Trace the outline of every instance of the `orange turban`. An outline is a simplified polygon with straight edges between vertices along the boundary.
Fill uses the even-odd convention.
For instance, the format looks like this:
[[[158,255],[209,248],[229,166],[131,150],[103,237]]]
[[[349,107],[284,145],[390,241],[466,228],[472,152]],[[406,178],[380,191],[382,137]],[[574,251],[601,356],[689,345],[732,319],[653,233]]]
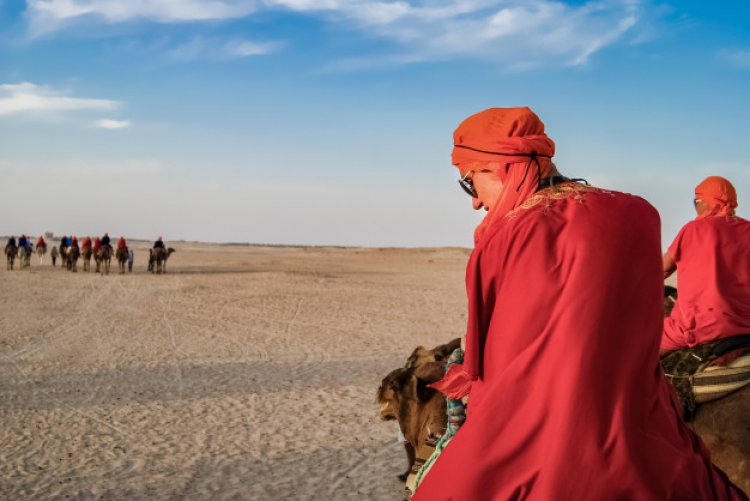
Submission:
[[[708,205],[708,209],[698,215],[699,219],[711,216],[734,216],[736,207],[738,206],[736,191],[734,187],[727,179],[717,176],[710,176],[701,182],[695,189],[695,198],[702,200]]]
[[[500,198],[492,206],[491,210],[475,231],[475,240],[478,241],[486,230],[496,218],[503,216],[523,203],[537,191],[539,180],[549,176],[552,169],[551,158],[554,154],[555,148],[554,142],[544,133],[544,125],[537,115],[527,107],[491,108],[466,118],[454,132],[454,148],[452,154],[452,163],[457,166],[478,162],[488,164],[485,169],[490,170],[500,177],[504,185]]]

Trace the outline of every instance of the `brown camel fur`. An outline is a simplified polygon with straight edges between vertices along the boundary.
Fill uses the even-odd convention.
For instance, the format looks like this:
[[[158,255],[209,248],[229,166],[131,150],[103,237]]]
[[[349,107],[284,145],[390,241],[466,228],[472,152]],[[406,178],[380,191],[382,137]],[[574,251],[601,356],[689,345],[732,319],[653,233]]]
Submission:
[[[404,368],[415,368],[430,362],[441,362],[447,360],[454,350],[460,347],[460,338],[456,338],[448,343],[437,346],[429,350],[423,346],[417,346],[407,360]],[[404,443],[407,459],[408,469],[398,477],[404,482],[412,470],[416,459],[414,448],[408,441]]]
[[[59,246],[59,253],[61,261],[61,266],[64,266],[67,260],[67,250],[68,248],[61,243]]]
[[[380,418],[385,421],[396,420],[400,429],[413,453],[409,455],[410,467],[407,474],[399,476],[403,481],[408,474],[414,474],[434,450],[434,441],[444,433],[447,425],[446,400],[442,394],[426,386],[442,378],[444,371],[444,363],[431,361],[417,367],[399,368],[388,374],[382,381],[377,393],[376,399],[380,406]]]
[[[81,251],[81,257],[83,261],[83,271],[87,272],[91,271],[90,270],[91,259],[93,254],[91,246],[90,245],[86,247]]]
[[[115,256],[117,260],[120,274],[124,274],[127,261],[128,257],[128,247],[118,248],[115,253]]]
[[[166,264],[169,257],[172,253],[176,252],[175,248],[168,247],[170,248],[154,248],[150,249],[149,264],[148,269],[153,273],[166,273]]]
[[[97,251],[96,255],[97,267],[97,272],[101,272],[102,275],[108,275],[110,269],[112,254],[112,247],[109,245],[102,245]]]
[[[14,270],[14,264],[17,254],[17,247],[13,245],[7,244],[4,250],[5,255],[6,253],[7,266],[7,270]]]
[[[22,270],[24,268],[30,267],[31,263],[31,256],[32,254],[28,247],[18,247],[18,256],[20,260]]]
[[[67,249],[66,260],[65,259],[66,265],[66,269],[73,272],[77,272],[77,262],[79,258],[80,254],[80,249],[77,247],[71,247]]]
[[[750,492],[750,426],[748,422],[750,418],[750,384],[733,393],[720,399],[700,404],[693,421],[688,424],[697,432],[711,452],[711,461],[721,468],[735,484],[746,492]],[[664,302],[665,317],[671,312],[677,297],[677,290],[665,285]]]

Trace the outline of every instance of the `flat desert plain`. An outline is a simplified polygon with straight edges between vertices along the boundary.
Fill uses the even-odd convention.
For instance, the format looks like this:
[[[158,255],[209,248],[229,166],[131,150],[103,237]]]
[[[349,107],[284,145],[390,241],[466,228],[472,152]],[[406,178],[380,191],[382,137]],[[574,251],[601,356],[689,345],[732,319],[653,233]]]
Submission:
[[[147,243],[136,244],[134,273],[119,275],[114,264],[108,277],[81,270],[74,274],[33,259],[31,269],[10,271],[0,267],[0,499],[398,499],[403,487],[395,476],[406,468],[403,446],[396,442],[396,423],[379,421],[375,393],[382,377],[402,364],[416,344],[437,345],[462,334],[465,327],[464,271],[469,251],[462,249],[378,249],[267,247],[176,243],[165,276],[146,272]]]

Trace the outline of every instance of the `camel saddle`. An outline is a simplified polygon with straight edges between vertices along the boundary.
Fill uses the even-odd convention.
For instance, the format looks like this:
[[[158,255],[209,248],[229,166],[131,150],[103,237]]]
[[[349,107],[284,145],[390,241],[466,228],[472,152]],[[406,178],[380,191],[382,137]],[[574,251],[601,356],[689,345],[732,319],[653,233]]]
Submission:
[[[750,383],[750,333],[716,340],[690,347],[686,347],[669,353],[661,359],[662,369],[675,388],[683,408],[683,416],[686,421],[691,421],[695,416],[699,404],[712,401],[725,396],[741,388]]]

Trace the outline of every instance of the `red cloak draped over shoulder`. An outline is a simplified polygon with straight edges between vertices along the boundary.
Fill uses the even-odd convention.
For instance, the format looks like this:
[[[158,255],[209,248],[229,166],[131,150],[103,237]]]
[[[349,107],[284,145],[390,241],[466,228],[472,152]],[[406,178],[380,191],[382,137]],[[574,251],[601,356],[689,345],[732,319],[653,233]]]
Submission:
[[[526,204],[494,221],[477,244],[469,260],[466,280],[469,305],[466,358],[479,361],[471,372],[455,365],[441,384],[470,391],[466,422],[442,453],[414,495],[413,500],[586,500],[747,499],[711,462],[703,443],[680,419],[679,404],[659,365],[659,346],[662,328],[662,282],[659,215],[651,205],[635,196],[569,184],[557,189],[569,195],[544,199],[529,208]]]

